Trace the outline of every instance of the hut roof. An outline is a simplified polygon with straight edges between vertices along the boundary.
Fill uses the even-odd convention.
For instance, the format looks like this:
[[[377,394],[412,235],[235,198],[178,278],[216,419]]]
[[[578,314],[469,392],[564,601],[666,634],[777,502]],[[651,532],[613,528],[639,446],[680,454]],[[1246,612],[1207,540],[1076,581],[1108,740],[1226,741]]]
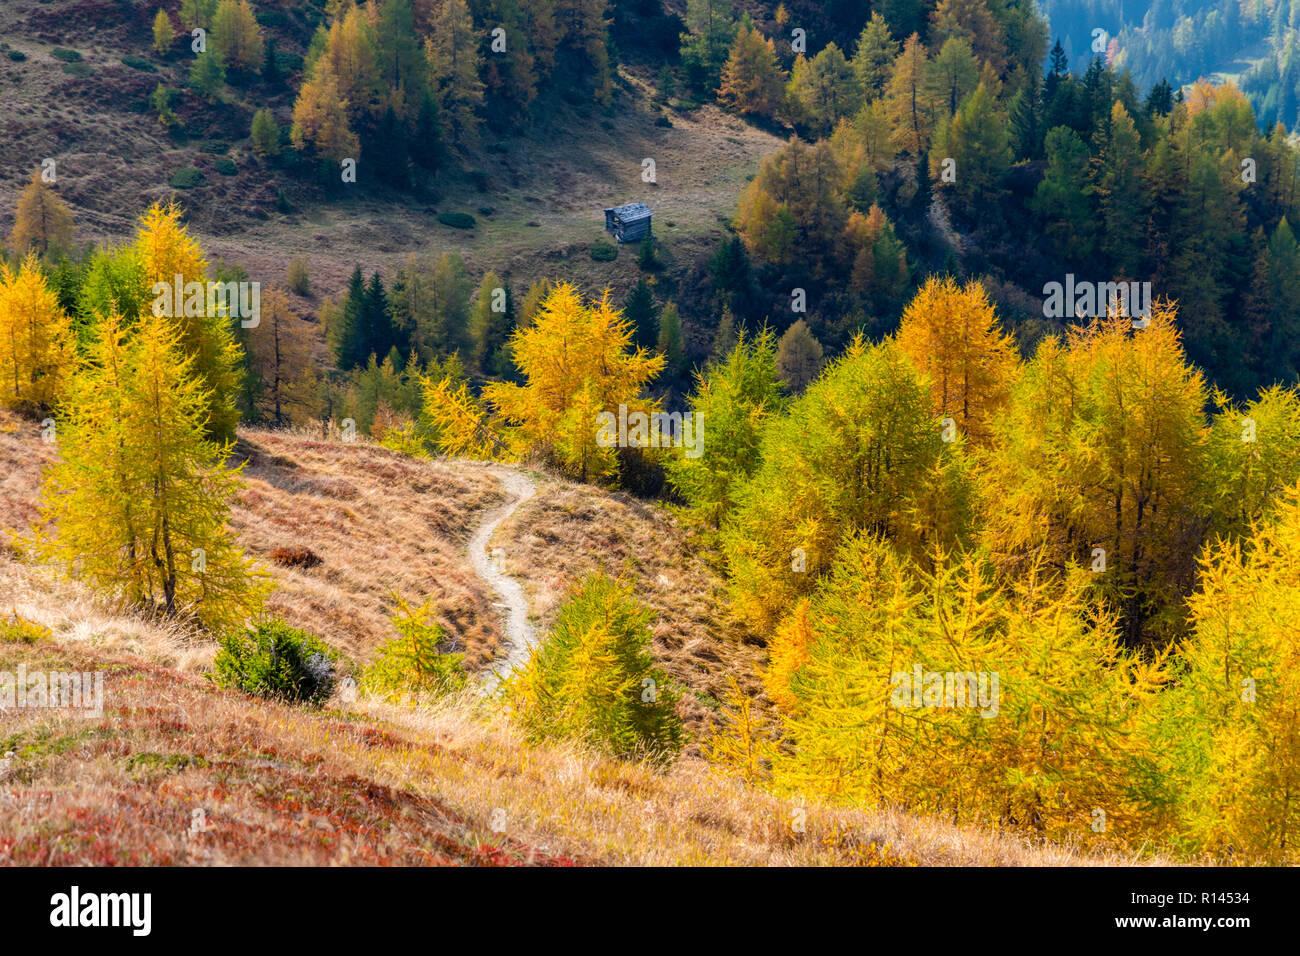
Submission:
[[[645,203],[635,202],[603,210],[607,213],[612,213],[621,222],[627,223],[651,217],[652,211]]]

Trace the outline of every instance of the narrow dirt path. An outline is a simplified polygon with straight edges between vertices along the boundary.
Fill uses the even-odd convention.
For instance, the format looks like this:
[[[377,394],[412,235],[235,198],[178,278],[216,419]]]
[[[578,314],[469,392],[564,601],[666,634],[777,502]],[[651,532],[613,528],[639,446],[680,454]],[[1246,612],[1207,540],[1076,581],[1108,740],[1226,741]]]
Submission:
[[[528,602],[522,585],[504,571],[504,552],[499,548],[489,553],[488,546],[494,531],[537,491],[534,483],[524,474],[507,468],[489,467],[487,471],[500,481],[507,495],[505,502],[485,515],[482,523],[469,542],[469,556],[474,570],[498,596],[496,606],[504,611],[504,643],[493,665],[485,676],[485,689],[493,689],[501,678],[527,663],[537,639],[535,629],[528,619]]]

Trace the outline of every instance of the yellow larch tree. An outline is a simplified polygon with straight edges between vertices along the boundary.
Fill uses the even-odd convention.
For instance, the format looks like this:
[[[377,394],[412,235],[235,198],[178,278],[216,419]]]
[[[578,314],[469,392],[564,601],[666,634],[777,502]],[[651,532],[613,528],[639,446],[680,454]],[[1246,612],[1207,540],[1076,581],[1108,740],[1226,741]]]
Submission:
[[[652,414],[659,406],[641,397],[642,389],[663,368],[664,358],[632,346],[633,329],[610,301],[608,291],[592,304],[585,304],[575,287],[561,282],[541,302],[534,324],[516,331],[510,342],[511,357],[525,379],[524,385],[502,382],[488,384],[482,397],[509,426],[506,436],[519,455],[535,454],[556,463],[580,479],[611,478],[617,474],[617,447],[597,442],[600,413],[619,414],[621,405],[629,413]]]
[[[763,781],[769,776],[771,762],[776,750],[774,722],[765,714],[754,698],[744,691],[734,676],[728,675],[728,692],[724,697],[721,710],[722,726],[713,726],[707,742],[708,759],[711,766],[729,776],[737,777],[751,787]]]
[[[1167,677],[1161,661],[1147,661],[1122,649],[1114,621],[1095,606],[1080,575],[1050,585],[1033,567],[1010,588],[999,587],[985,557],[972,551],[925,571],[902,558],[886,541],[862,534],[844,543],[829,577],[809,605],[807,658],[785,681],[796,706],[785,710],[786,743],[773,760],[776,787],[852,804],[904,807],[915,812],[940,813],[956,821],[1011,824],[1051,837],[1089,841],[1122,839],[1142,829],[1161,795],[1148,785],[1154,758],[1149,739],[1140,732],[1143,717]],[[1093,830],[1097,809],[1106,814],[1103,837]]]
[[[1003,332],[985,289],[974,279],[961,287],[953,277],[929,278],[904,310],[897,338],[900,348],[929,380],[936,415],[953,419],[959,431],[977,445],[988,440],[991,417],[1007,404],[1018,363],[1014,340]]]
[[[1273,520],[1259,523],[1246,541],[1221,542],[1205,552],[1200,563],[1200,588],[1190,601],[1193,634],[1180,650],[1186,671],[1160,710],[1158,738],[1163,777],[1168,780],[1178,812],[1171,837],[1190,851],[1206,853],[1223,862],[1289,864],[1300,862],[1300,643],[1297,639],[1300,602],[1300,485],[1283,495]]]
[[[174,202],[165,206],[155,203],[141,218],[134,249],[144,268],[146,285],[152,290],[159,282],[173,289],[171,315],[167,317],[178,330],[181,347],[193,363],[193,372],[202,383],[207,404],[206,428],[210,437],[222,443],[232,440],[240,417],[236,402],[243,378],[243,352],[234,336],[229,315],[208,313],[206,291],[201,306],[184,291],[186,284],[194,282],[206,284],[207,262],[201,247],[181,222],[181,210]],[[178,280],[182,289],[181,301],[175,301],[174,289]]]
[[[724,106],[742,115],[755,115],[767,118],[773,117],[783,104],[785,77],[779,66],[772,39],[765,37],[747,20],[740,25],[728,59],[722,70],[718,99]]]
[[[212,31],[214,44],[226,66],[237,71],[250,72],[261,69],[264,61],[264,47],[261,29],[247,0],[222,0],[216,10]]]
[[[73,219],[70,210],[42,178],[42,171],[38,168],[33,173],[28,185],[20,196],[15,212],[15,222],[11,236],[11,245],[22,255],[30,251],[43,256],[49,251],[63,249],[71,244],[73,236]]]
[[[248,347],[250,370],[256,381],[257,392],[256,405],[258,413],[278,427],[293,421],[307,419],[313,403],[310,387],[313,383],[310,327],[295,315],[285,291],[272,287],[261,298],[261,309],[258,324],[249,330]]]
[[[444,455],[476,459],[505,459],[510,457],[510,453],[488,411],[476,397],[471,394],[467,383],[446,376],[440,379],[430,377],[423,379],[423,394],[422,425],[430,440]]]
[[[56,294],[47,284],[33,255],[29,255],[14,273],[8,266],[0,265],[0,404],[29,414],[42,415],[55,408],[75,364],[75,335],[69,318],[60,306]]]
[[[897,151],[917,156],[927,148],[934,125],[934,97],[926,80],[928,61],[928,55],[918,35],[914,33],[906,41],[902,51],[895,60],[892,75],[887,85],[884,105],[891,126],[893,143]]]
[[[160,56],[168,53],[174,43],[175,31],[170,18],[165,10],[160,8],[157,12],[153,24],[153,47]]]
[[[360,154],[360,143],[349,122],[349,104],[340,91],[338,78],[327,61],[322,57],[313,69],[311,77],[302,84],[294,105],[291,138],[296,149],[303,150],[310,146],[321,158],[337,161],[347,158],[357,158]]]
[[[127,342],[115,312],[101,318],[85,369],[79,375],[59,429],[60,460],[45,474],[40,511],[51,535],[35,545],[37,555],[65,563],[71,572],[128,606],[169,619],[193,622],[219,633],[242,625],[259,610],[267,586],[237,545],[226,521],[238,484],[236,471],[223,463],[229,446],[215,444],[205,434],[209,396],[181,346],[179,334],[165,317],[143,316]]]
[[[1051,336],[1043,341],[1014,384],[1008,409],[994,419],[992,439],[984,452],[985,542],[1008,574],[1014,574],[1038,556],[1060,572],[1071,564],[1092,568],[1095,585],[1121,612],[1127,642],[1161,646],[1185,633],[1185,597],[1191,591],[1206,509],[1200,492],[1205,464],[1205,411],[1210,400],[1202,374],[1188,363],[1180,343],[1173,304],[1155,301],[1143,327],[1117,312],[1072,331],[1066,343]]]

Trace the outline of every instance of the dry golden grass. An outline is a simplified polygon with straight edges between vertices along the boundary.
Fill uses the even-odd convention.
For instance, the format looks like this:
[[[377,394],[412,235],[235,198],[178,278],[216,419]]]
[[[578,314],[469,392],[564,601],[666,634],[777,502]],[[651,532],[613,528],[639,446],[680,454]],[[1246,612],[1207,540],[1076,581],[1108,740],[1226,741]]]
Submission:
[[[0,408],[0,550],[8,547],[8,541],[4,531],[25,530],[38,519],[36,506],[42,468],[54,460],[56,445],[42,442],[40,428],[36,423],[18,417]]]
[[[0,670],[105,671],[105,709],[101,719],[32,707],[0,714],[0,753],[14,753],[0,773],[0,864],[420,864],[490,865],[592,863],[623,865],[1041,865],[1126,863],[1125,858],[1034,846],[1015,836],[955,827],[898,813],[833,809],[756,792],[712,775],[704,763],[685,759],[667,773],[611,760],[576,746],[530,747],[506,719],[471,696],[416,710],[368,700],[318,710],[290,707],[214,688],[200,676],[153,663],[153,653],[172,654],[172,637],[103,613],[84,622],[60,613],[42,616],[54,637],[33,646],[0,642]],[[28,576],[23,606],[40,604],[46,583]],[[79,609],[93,612],[94,602],[82,597]]]
[[[241,544],[265,566],[276,586],[266,610],[296,626],[311,630],[362,664],[395,633],[389,621],[393,593],[416,605],[432,599],[451,638],[466,651],[467,664],[477,667],[494,657],[501,632],[491,596],[466,562],[465,547],[482,513],[503,499],[496,480],[472,468],[412,459],[359,438],[356,442],[324,441],[308,431],[264,431],[243,429],[231,463],[244,461],[243,490],[232,508],[231,523]],[[0,534],[28,531],[36,521],[41,470],[55,458],[56,445],[43,443],[38,424],[0,410]],[[310,568],[280,566],[270,556],[278,548],[308,548],[321,562]]]
[[[495,655],[501,628],[490,594],[469,566],[464,550],[483,512],[503,498],[494,478],[467,468],[410,458],[358,438],[357,442],[324,441],[309,432],[241,430],[235,458],[247,458],[243,491],[230,519],[243,545],[273,572],[276,588],[267,610],[295,625],[315,632],[359,661],[367,661],[377,647],[395,634],[389,622],[393,593],[416,605],[429,598],[439,608],[439,619],[476,668]],[[281,566],[270,558],[278,548],[306,548],[322,560],[311,568]]]

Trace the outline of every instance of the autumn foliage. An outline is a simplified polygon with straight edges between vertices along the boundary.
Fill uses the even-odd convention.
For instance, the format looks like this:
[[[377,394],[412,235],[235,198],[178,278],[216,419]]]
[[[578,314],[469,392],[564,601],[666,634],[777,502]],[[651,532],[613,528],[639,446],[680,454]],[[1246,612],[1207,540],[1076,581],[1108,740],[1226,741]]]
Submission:
[[[74,333],[70,319],[63,310],[32,255],[15,270],[0,264],[0,404],[32,414],[43,414],[52,410],[63,394],[75,366]]]
[[[524,383],[492,382],[482,390],[481,400],[470,394],[466,386],[431,380],[426,387],[426,414],[444,452],[472,456],[538,457],[583,480],[613,480],[619,472],[619,448],[598,442],[598,415],[618,413],[619,408],[649,413],[658,405],[642,397],[642,389],[663,367],[664,359],[632,346],[633,330],[606,296],[586,303],[574,287],[561,283],[540,302],[533,324],[514,332],[508,349]]]
[[[966,821],[1016,826],[1056,839],[1130,846],[1155,838],[1186,853],[1242,862],[1295,862],[1297,746],[1295,656],[1300,475],[1300,393],[1275,386],[1241,405],[1210,389],[1182,351],[1174,305],[1157,301],[1147,317],[1112,314],[1042,341],[1022,365],[979,284],[930,280],[906,310],[898,337],[873,347],[857,342],[786,409],[764,416],[754,471],[732,491],[720,534],[736,611],[768,639],[765,691],[780,715],[779,741],[760,731],[754,701],[732,701],[715,755],[730,771],[779,790],[857,804],[899,806]]]

